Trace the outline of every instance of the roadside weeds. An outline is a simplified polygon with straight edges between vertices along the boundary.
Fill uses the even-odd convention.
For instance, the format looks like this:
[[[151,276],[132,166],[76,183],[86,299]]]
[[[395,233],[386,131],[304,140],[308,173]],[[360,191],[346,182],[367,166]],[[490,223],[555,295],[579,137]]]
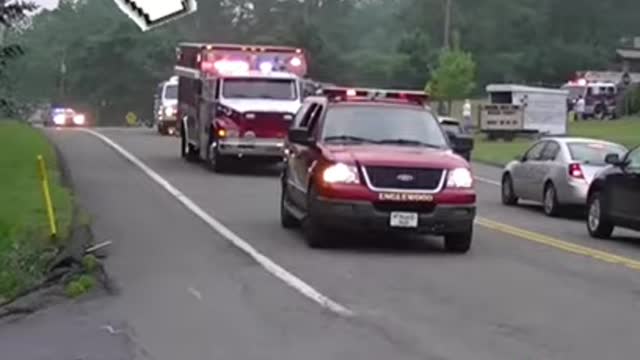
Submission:
[[[94,244],[89,217],[81,211],[73,197],[69,170],[57,149],[40,130],[18,123],[7,122],[0,124],[0,168],[4,169],[0,180],[0,318],[29,314],[66,297],[77,298],[95,289],[99,284],[110,293],[111,289],[109,278],[99,259],[92,254],[86,254],[86,249]],[[41,154],[46,158],[53,201],[58,218],[59,236],[53,239],[47,236],[47,222],[36,170],[36,157]]]

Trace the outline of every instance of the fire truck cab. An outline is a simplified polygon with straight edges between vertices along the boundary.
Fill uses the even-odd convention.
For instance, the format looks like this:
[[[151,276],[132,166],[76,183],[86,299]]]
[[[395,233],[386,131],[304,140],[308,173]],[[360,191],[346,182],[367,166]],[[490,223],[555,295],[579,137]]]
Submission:
[[[585,100],[585,110],[584,114],[585,118],[597,118],[601,119],[615,114],[616,100],[618,90],[616,84],[611,81],[606,81],[590,80],[586,78],[581,78],[576,80],[571,80],[563,85],[561,89],[569,91],[568,104],[568,109],[572,110],[580,96]]]
[[[304,98],[302,77],[306,74],[307,66],[305,55],[302,49],[288,47],[182,43],[177,50],[177,65],[174,72],[179,76],[178,103],[179,130],[181,138],[181,156],[190,161],[203,160],[212,171],[223,172],[232,161],[245,158],[267,162],[279,162],[283,160],[284,142],[289,127]]]

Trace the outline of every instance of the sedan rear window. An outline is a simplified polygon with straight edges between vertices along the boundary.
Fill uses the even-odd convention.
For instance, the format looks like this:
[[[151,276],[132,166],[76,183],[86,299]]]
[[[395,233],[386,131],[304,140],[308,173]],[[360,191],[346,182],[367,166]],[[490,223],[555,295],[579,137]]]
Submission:
[[[598,165],[602,165],[606,164],[605,159],[606,155],[612,153],[618,154],[621,159],[626,153],[627,149],[620,145],[609,144],[601,143],[576,142],[568,144],[568,148],[573,161]]]

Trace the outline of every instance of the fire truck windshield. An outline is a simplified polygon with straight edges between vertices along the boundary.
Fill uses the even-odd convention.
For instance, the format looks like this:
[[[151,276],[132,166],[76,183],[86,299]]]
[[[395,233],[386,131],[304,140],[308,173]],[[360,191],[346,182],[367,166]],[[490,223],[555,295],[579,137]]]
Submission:
[[[178,88],[177,85],[167,85],[165,88],[164,98],[167,99],[177,99],[177,92]]]
[[[261,99],[294,100],[298,99],[298,92],[296,86],[296,82],[292,79],[274,79],[252,78],[228,78],[223,80],[222,89],[223,98]]]
[[[569,92],[569,99],[573,99],[577,98],[582,95],[583,96],[585,95],[586,87],[584,86],[570,86],[565,88],[570,91]]]

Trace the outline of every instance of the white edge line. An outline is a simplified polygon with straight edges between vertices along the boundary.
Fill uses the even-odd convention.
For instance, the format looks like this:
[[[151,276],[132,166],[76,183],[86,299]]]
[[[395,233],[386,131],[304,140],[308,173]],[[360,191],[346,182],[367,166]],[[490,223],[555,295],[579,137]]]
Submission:
[[[171,184],[165,179],[133,155],[116,143],[104,135],[89,129],[76,129],[90,134],[100,139],[140,169],[153,180],[160,185],[180,202],[188,209],[199,217],[213,229],[228,240],[234,245],[249,255],[268,272],[280,279],[288,285],[315,302],[321,306],[339,315],[349,317],[355,315],[352,311],[343,306],[324,295],[258,251],[248,243],[202,209],[195,203]]]
[[[501,186],[501,183],[498,181],[482,177],[480,177],[474,176],[475,180],[485,183],[497,186]]]

